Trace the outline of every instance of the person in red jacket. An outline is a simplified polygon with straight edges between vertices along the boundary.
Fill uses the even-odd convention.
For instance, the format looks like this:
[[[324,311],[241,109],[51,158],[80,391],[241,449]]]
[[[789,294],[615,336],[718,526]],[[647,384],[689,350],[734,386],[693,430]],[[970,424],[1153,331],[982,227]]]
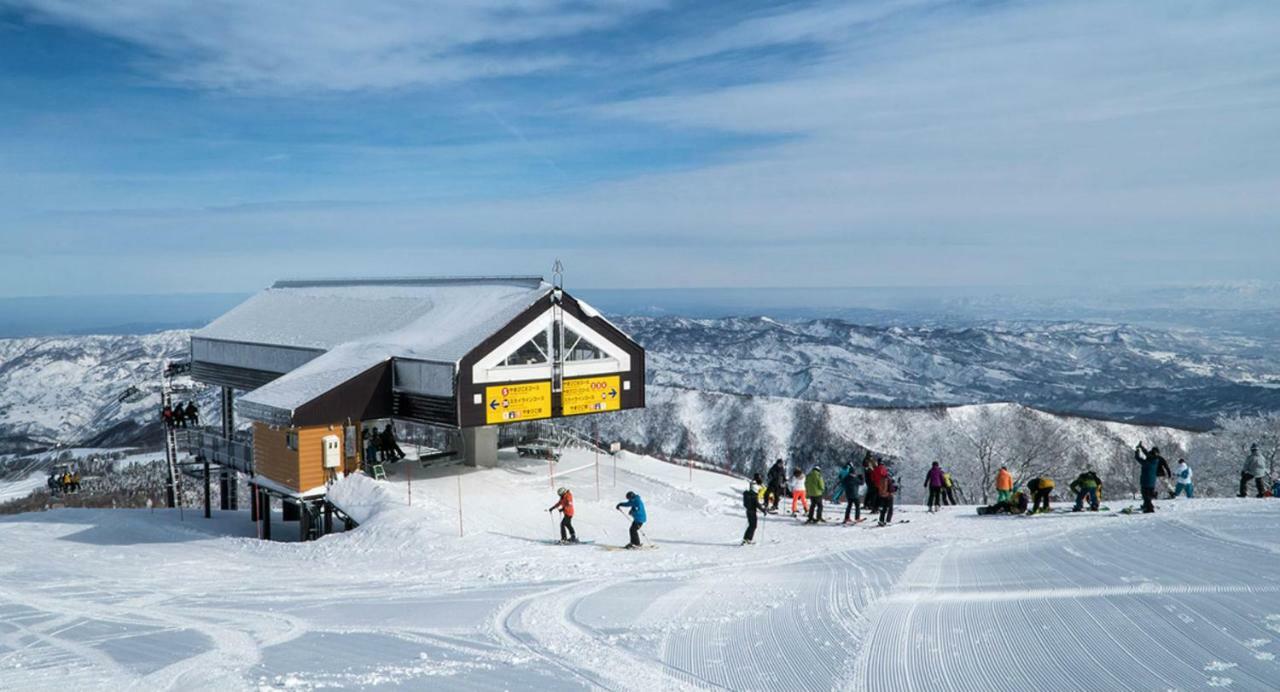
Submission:
[[[893,511],[894,497],[898,488],[893,476],[889,472],[888,467],[881,463],[877,468],[876,480],[878,497],[877,501],[879,509],[879,520],[878,525],[882,527],[891,524],[893,520]]]
[[[578,543],[576,533],[572,525],[572,521],[574,514],[573,494],[567,489],[562,487],[557,490],[559,501],[547,510],[553,512],[558,509],[562,512],[562,520],[560,524],[561,543]]]

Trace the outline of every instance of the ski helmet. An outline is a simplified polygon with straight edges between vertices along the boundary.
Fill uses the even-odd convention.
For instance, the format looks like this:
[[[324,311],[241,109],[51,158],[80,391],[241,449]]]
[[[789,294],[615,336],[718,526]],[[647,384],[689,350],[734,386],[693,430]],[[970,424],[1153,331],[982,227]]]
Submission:
[[[556,490],[558,496],[562,496],[566,494],[568,491],[565,487],[561,487]]]

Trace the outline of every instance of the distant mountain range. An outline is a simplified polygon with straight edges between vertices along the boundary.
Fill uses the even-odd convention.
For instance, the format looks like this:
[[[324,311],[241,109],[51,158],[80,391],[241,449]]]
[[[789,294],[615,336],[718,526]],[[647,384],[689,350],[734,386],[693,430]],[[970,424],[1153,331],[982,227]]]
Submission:
[[[785,322],[767,318],[694,319],[674,317],[626,317],[615,321],[647,348],[649,377],[654,386],[707,392],[794,399],[858,407],[920,407],[933,405],[1015,402],[1051,412],[1192,428],[1210,428],[1218,415],[1280,411],[1280,352],[1269,338],[1245,336],[1209,336],[1202,332],[1080,323],[1001,323],[964,327],[891,327],[859,325],[833,318]],[[158,440],[155,393],[133,402],[118,399],[132,385],[153,392],[163,359],[185,357],[189,331],[172,331],[146,335],[0,339],[0,455],[58,446],[125,445]],[[204,393],[204,411],[212,411],[212,391]]]
[[[647,348],[652,383],[708,391],[783,397],[854,406],[904,406],[1015,402],[1045,410],[1116,420],[1208,429],[1217,416],[1280,410],[1280,352],[1269,338],[1240,336],[1207,336],[1205,332],[1077,323],[999,323],[970,327],[870,327],[832,319],[786,322],[765,318],[694,319],[633,317],[619,320],[619,325]]]

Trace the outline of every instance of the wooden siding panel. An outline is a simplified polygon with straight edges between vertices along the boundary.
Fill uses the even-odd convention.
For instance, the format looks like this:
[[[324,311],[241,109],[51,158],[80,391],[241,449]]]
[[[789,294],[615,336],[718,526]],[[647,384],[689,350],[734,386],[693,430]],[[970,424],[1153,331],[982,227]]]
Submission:
[[[343,447],[343,439],[344,435],[343,426],[336,424],[332,426],[313,426],[298,428],[299,448],[298,454],[299,460],[299,478],[301,485],[299,489],[303,491],[308,490],[325,485],[326,475],[323,465],[323,451],[322,438],[331,434],[336,435],[339,439],[340,451]]]
[[[286,487],[299,491],[303,489],[300,484],[298,453],[288,448],[286,444],[286,435],[288,431],[284,429],[274,429],[263,423],[255,422],[253,428],[255,473]]]

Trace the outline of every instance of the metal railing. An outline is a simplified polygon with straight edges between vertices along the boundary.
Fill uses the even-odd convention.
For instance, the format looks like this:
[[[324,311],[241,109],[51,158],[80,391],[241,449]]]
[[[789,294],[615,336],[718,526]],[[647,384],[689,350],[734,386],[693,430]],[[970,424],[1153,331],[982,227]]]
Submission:
[[[178,445],[193,455],[207,459],[211,463],[248,474],[254,473],[253,448],[251,441],[225,439],[217,432],[200,429],[178,429],[176,433]]]

